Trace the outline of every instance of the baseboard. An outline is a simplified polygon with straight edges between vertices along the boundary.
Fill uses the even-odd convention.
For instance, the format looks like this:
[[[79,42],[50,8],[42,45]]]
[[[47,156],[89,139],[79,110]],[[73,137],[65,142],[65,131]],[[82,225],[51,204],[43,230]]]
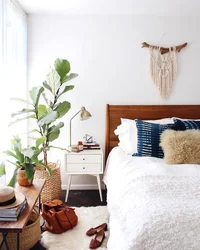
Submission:
[[[81,184],[79,185],[75,184],[74,186],[73,183],[70,187],[70,190],[98,190],[98,185],[94,184],[86,185],[81,185]],[[62,185],[62,190],[67,190],[67,185]],[[105,185],[103,183],[101,186],[102,189],[105,189]]]

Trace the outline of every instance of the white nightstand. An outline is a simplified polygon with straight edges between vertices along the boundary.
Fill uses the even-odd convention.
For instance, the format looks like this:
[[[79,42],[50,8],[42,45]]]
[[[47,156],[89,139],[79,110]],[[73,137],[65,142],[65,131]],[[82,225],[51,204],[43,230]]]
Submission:
[[[66,192],[65,202],[67,202],[71,183],[71,177],[74,175],[86,174],[96,176],[99,190],[100,200],[103,201],[102,196],[101,186],[100,179],[100,174],[103,174],[103,151],[100,149],[87,149],[89,150],[84,150],[80,152],[76,153],[77,152],[70,152],[65,154],[65,170],[68,177],[67,191]]]

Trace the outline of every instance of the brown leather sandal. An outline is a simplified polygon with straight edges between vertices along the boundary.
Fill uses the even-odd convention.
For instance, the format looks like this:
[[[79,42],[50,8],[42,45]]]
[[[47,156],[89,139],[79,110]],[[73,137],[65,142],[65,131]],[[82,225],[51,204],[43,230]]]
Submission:
[[[104,230],[100,230],[96,235],[94,239],[91,240],[90,245],[89,244],[90,249],[95,249],[99,247],[100,247],[105,237],[105,235]]]
[[[90,228],[86,233],[86,235],[91,236],[97,233],[101,230],[107,231],[107,223],[104,223],[94,228]]]

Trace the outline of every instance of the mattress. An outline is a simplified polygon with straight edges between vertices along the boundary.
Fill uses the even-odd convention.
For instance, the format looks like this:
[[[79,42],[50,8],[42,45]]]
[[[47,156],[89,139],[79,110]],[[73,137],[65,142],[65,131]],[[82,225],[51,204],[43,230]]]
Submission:
[[[123,152],[120,147],[115,147],[110,153],[107,162],[103,180],[107,187],[107,197],[108,209],[110,216],[110,237],[108,241],[108,250],[162,250],[160,249],[172,250],[188,249],[195,250],[200,249],[200,241],[199,237],[200,231],[200,165],[194,164],[171,165],[165,164],[163,159],[151,157],[134,157]]]

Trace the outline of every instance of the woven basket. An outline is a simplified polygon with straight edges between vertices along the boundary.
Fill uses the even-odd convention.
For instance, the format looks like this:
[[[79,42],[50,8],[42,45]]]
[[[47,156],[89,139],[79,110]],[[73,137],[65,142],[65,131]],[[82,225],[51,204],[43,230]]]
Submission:
[[[40,224],[40,217],[37,211],[35,210],[33,210],[31,214],[27,224],[24,228],[22,232],[21,234],[20,232],[20,250],[28,250],[31,248],[39,241],[41,233]],[[11,233],[8,233],[7,237],[6,239],[10,250],[15,250],[17,249],[17,233],[13,233],[15,232]],[[1,249],[3,250],[6,250],[5,243]],[[0,233],[0,241],[2,241],[2,236]]]
[[[59,199],[61,195],[61,180],[60,167],[60,163],[48,163],[48,165],[52,171],[52,175],[50,177],[46,169],[42,166],[41,165],[36,167],[35,170],[34,178],[41,179],[45,179],[46,181],[43,189],[41,193],[41,202],[43,203],[49,201],[51,201],[55,199]]]

